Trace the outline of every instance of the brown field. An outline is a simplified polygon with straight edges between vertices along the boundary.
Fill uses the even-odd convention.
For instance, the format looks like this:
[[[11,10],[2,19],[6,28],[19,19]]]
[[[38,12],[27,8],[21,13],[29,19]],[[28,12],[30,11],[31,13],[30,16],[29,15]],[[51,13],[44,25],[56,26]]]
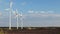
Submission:
[[[16,29],[16,27],[12,27],[12,29],[10,31],[8,27],[0,27],[0,34],[60,34],[60,27],[24,27],[22,30],[19,26],[19,29]]]

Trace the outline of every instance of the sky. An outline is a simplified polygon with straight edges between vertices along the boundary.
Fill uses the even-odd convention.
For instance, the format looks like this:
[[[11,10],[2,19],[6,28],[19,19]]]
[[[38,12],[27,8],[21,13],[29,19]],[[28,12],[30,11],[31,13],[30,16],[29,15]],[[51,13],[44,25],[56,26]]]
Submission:
[[[10,7],[10,2],[12,2],[12,8],[10,9],[14,10],[12,12],[12,18],[11,17],[12,21],[12,27],[16,27],[16,16],[17,15],[13,14],[14,11],[16,11],[17,8],[18,14],[20,14],[22,11],[23,17],[23,27],[59,27],[60,25],[60,0],[0,0],[0,27],[8,27],[9,25],[9,17],[10,13],[9,15],[9,10],[5,10],[7,9],[11,8]],[[21,19],[20,21],[21,17],[19,16],[19,28],[21,25]]]

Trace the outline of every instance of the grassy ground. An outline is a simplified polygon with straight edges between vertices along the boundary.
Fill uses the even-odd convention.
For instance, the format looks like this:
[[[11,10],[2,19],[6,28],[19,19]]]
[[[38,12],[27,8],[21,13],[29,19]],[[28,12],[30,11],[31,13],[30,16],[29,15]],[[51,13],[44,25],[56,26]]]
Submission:
[[[17,33],[21,32],[19,33],[23,32],[21,33],[25,32],[26,33],[30,32],[34,32],[38,33],[36,32],[40,33],[40,32],[45,34],[49,33],[52,34],[53,33],[54,34],[54,33],[58,34],[59,33],[60,34],[60,27],[33,27],[29,28],[31,27],[26,27],[22,29],[19,27],[19,29],[16,29],[16,27],[13,27],[10,31],[8,27],[0,27],[0,34],[4,34],[13,33]],[[47,32],[48,33],[46,33],[46,32]]]

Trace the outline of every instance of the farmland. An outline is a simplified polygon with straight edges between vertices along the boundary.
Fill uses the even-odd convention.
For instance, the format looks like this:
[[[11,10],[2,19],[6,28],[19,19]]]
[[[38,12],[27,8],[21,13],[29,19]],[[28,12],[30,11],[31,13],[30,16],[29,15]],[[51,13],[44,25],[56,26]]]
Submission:
[[[24,27],[22,30],[20,26],[19,29],[16,29],[16,27],[12,27],[12,29],[10,31],[8,27],[0,27],[0,34],[60,34],[60,27]]]

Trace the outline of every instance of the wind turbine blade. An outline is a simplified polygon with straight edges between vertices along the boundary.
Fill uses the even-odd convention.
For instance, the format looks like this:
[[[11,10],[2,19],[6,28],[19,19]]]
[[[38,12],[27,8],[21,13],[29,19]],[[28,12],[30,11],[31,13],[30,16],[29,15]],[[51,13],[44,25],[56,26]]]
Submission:
[[[10,2],[10,6],[12,9],[12,4],[14,3]]]
[[[9,11],[11,9],[7,8],[9,9],[5,9],[3,10]]]

